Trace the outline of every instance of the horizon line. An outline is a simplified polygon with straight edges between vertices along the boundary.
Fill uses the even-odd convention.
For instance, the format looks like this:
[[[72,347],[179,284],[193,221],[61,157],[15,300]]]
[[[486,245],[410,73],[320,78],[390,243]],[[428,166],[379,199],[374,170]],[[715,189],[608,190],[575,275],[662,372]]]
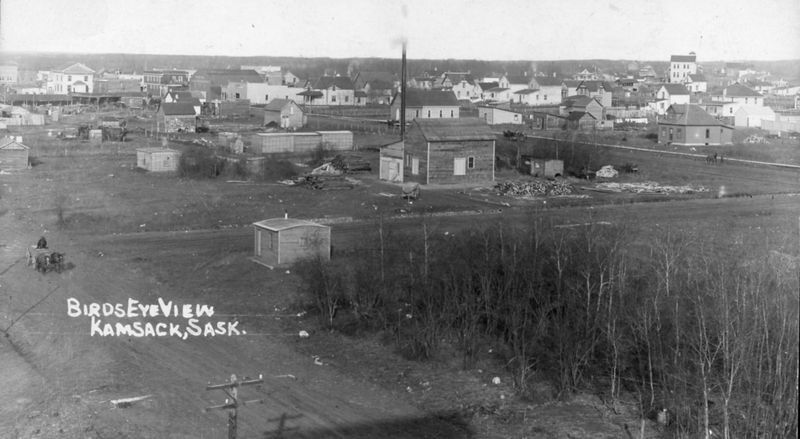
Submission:
[[[184,57],[203,57],[242,58],[277,58],[310,59],[348,60],[359,59],[374,59],[391,60],[400,58],[377,56],[357,56],[341,57],[319,56],[277,55],[227,55],[193,54],[156,53],[120,52],[87,52],[16,50],[1,50],[0,56],[11,54],[20,55],[118,55]],[[417,58],[409,57],[408,60],[421,61],[473,61],[496,62],[553,62],[558,61],[562,62],[579,61],[624,61],[647,62],[671,62],[667,58],[661,59],[613,58],[594,57],[590,58],[537,59],[494,59],[472,58]],[[707,63],[734,62],[800,62],[800,58],[781,58],[779,59],[748,59],[712,60],[697,62],[698,64]]]

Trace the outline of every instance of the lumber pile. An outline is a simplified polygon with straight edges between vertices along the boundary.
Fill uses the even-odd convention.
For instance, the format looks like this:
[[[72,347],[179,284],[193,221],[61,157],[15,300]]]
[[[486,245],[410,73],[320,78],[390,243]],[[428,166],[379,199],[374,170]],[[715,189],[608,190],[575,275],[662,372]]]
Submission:
[[[309,189],[320,190],[348,190],[353,188],[354,186],[353,182],[341,175],[312,175],[314,174],[301,177],[295,181],[295,185],[303,186]]]
[[[506,181],[498,183],[495,187],[499,195],[505,196],[520,197],[551,196],[564,195],[572,194],[574,190],[570,184],[562,180],[531,180],[529,181]]]

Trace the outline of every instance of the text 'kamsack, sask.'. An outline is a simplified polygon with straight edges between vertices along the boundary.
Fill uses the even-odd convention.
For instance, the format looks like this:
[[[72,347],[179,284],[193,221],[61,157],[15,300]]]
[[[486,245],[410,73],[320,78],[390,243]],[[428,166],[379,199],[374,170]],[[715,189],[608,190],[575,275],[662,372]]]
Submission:
[[[213,306],[201,304],[178,304],[158,298],[156,303],[147,304],[131,298],[125,303],[93,303],[83,304],[77,299],[70,297],[67,301],[67,315],[72,318],[87,317],[91,319],[90,336],[166,337],[173,336],[186,340],[189,336],[222,336],[245,335],[246,331],[238,329],[239,321],[201,321],[201,319],[211,319],[215,312]],[[109,322],[102,319],[120,320],[125,319],[139,319],[132,321],[121,321]],[[141,320],[143,319],[163,318],[157,322]],[[179,319],[179,322],[165,321],[167,319]]]

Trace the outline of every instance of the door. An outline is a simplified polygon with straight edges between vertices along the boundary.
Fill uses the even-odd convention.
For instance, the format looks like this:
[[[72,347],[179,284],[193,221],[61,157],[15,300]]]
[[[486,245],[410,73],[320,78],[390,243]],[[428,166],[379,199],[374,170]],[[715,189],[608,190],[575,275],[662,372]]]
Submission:
[[[454,175],[465,175],[466,173],[466,158],[454,158]]]
[[[419,173],[419,159],[417,158],[412,158],[412,175],[418,175]]]
[[[390,181],[394,181],[398,179],[399,177],[399,163],[395,161],[389,162],[388,179]]]

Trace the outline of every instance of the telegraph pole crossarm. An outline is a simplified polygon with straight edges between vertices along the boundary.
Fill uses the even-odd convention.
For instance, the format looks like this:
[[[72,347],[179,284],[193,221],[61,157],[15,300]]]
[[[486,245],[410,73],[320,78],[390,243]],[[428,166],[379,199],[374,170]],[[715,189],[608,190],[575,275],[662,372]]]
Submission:
[[[209,384],[205,390],[223,390],[229,398],[225,399],[225,404],[205,408],[204,412],[211,410],[228,410],[228,439],[236,439],[237,427],[237,410],[239,406],[257,403],[263,403],[263,399],[251,400],[244,400],[240,401],[238,398],[238,388],[242,386],[259,384],[263,384],[263,376],[260,374],[258,379],[247,379],[239,381],[234,373],[229,382],[218,384]]]

